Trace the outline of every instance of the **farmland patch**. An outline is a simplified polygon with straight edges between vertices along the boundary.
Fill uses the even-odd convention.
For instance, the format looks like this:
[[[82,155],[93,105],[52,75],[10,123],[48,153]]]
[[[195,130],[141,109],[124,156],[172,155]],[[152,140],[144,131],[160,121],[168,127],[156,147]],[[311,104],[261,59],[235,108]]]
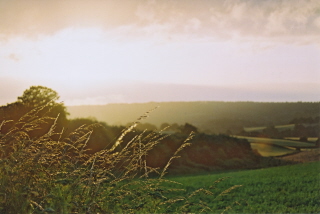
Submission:
[[[215,198],[219,200],[204,201],[213,207],[214,212],[223,211],[225,207],[229,207],[229,213],[320,213],[320,208],[318,203],[320,199],[319,191],[320,187],[319,179],[320,161],[316,162],[269,168],[262,169],[206,175],[177,177],[171,178],[173,180],[181,183],[185,186],[187,190],[191,192],[199,188],[204,187],[211,190],[218,195],[223,191],[227,189],[231,186],[242,185],[241,187],[234,189],[221,197],[221,195]],[[222,178],[227,178],[221,182],[214,182]]]

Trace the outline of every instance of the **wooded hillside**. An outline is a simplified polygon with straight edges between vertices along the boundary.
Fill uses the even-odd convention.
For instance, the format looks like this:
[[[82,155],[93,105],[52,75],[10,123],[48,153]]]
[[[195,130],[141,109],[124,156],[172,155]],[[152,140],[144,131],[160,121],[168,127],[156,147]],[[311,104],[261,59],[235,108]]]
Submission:
[[[182,124],[189,123],[199,128],[200,131],[205,131],[209,133],[225,133],[229,130],[235,133],[241,131],[243,127],[279,125],[288,124],[295,118],[306,118],[310,117],[314,118],[320,116],[320,102],[308,103],[299,102],[293,103],[268,103],[246,102],[213,102],[164,102],[158,103],[154,102],[148,103],[124,104],[112,104],[96,106],[68,106],[67,109],[71,118],[90,117],[95,117],[97,120],[106,122],[110,125],[126,125],[153,108],[159,106],[144,122],[150,123],[160,127],[162,123],[167,123],[171,124],[175,123]]]

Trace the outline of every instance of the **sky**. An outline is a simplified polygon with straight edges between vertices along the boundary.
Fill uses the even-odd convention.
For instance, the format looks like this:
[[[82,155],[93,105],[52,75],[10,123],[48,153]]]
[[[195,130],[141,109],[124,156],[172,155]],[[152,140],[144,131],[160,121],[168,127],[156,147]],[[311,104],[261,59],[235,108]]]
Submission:
[[[246,101],[273,102],[320,101],[320,0],[124,0],[0,0],[0,106],[16,101],[23,91],[34,85],[42,85],[57,91],[65,105],[93,105],[97,104],[175,101]]]

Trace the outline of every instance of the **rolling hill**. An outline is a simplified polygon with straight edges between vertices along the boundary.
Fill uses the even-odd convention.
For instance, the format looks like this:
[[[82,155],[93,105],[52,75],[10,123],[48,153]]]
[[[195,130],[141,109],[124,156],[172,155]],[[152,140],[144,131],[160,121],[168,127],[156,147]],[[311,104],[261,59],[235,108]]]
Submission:
[[[164,123],[174,124],[172,123],[182,124],[189,123],[197,127],[202,131],[210,133],[226,133],[228,130],[234,133],[241,131],[245,127],[254,127],[287,124],[294,118],[305,117],[315,117],[320,116],[320,102],[309,103],[301,102],[290,103],[286,102],[280,103],[237,102],[221,102],[212,101],[208,102],[163,102],[159,103],[155,102],[145,103],[121,104],[113,104],[89,106],[68,106],[67,108],[71,118],[92,117],[105,122],[110,125],[125,125],[136,120],[140,116],[152,109],[160,107],[152,112],[148,118],[144,122],[153,124],[158,127]]]

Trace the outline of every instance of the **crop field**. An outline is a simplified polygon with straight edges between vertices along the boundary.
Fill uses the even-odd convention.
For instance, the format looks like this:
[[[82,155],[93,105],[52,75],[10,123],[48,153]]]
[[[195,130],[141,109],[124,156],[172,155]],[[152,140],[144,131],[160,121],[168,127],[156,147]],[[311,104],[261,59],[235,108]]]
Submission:
[[[227,206],[227,213],[316,213],[320,213],[320,205],[319,207],[320,196],[319,191],[320,187],[319,178],[320,162],[312,162],[308,163],[261,169],[207,175],[176,177],[169,178],[184,185],[181,186],[189,192],[192,192],[200,188],[204,188],[211,191],[213,194],[210,198],[199,195],[197,199],[208,205],[212,209],[211,213],[222,213]],[[227,178],[220,182],[215,182],[222,178]]]
[[[261,155],[266,157],[273,156],[280,156],[288,154],[295,153],[296,149],[307,148],[313,148],[315,144],[303,142],[285,139],[276,139],[264,138],[254,137],[238,136],[234,136],[234,137],[246,139],[250,142],[252,149],[256,149]]]
[[[270,157],[281,156],[291,154],[297,152],[296,150],[280,146],[278,146],[271,144],[255,143],[251,143],[251,148],[258,151],[259,153],[260,154],[265,157]]]
[[[278,139],[263,138],[255,137],[248,137],[236,136],[240,138],[244,138],[246,139],[251,143],[261,143],[270,144],[287,147],[300,148],[309,148],[314,147],[314,145],[309,143],[303,142],[299,142],[290,140]]]
[[[318,138],[316,137],[309,137],[306,139],[310,142],[316,142]],[[287,140],[293,140],[298,141],[301,139],[298,137],[288,137],[284,138]]]
[[[262,138],[256,137],[238,136],[234,136],[234,137],[246,139],[251,143],[256,143],[273,144],[279,146],[289,147],[298,148],[310,148],[314,147],[314,144],[310,143],[302,142],[293,140],[285,139],[280,139]]]
[[[274,127],[279,131],[288,130],[293,130],[295,126],[295,124],[287,124],[285,125],[278,125]],[[246,127],[243,129],[247,132],[260,132],[267,128],[266,126],[261,126],[263,127]]]
[[[260,132],[266,128],[265,126],[261,127],[244,127],[244,131],[249,132]]]

